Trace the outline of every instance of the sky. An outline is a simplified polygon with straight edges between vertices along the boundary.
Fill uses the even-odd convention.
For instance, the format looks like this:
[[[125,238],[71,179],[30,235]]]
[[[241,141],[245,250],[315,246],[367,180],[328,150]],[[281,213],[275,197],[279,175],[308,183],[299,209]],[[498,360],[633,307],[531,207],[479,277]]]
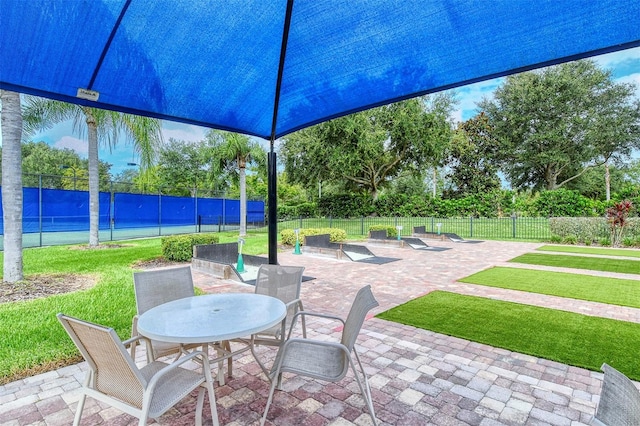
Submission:
[[[618,82],[635,83],[637,88],[636,97],[640,99],[640,47],[593,57],[602,68],[611,70],[614,81]],[[463,121],[472,117],[478,112],[476,103],[484,97],[491,97],[494,90],[502,84],[504,78],[498,78],[453,89],[458,100],[458,108],[452,113],[452,121]],[[65,122],[57,125],[45,132],[33,136],[32,141],[43,141],[57,148],[68,148],[77,152],[81,157],[86,158],[87,154],[87,143],[74,134],[72,122]],[[114,176],[131,167],[128,163],[139,163],[130,143],[120,143],[110,152],[108,148],[101,148],[99,154],[101,160],[112,164],[111,172]],[[204,139],[207,129],[201,127],[179,123],[163,121],[163,137],[167,141],[171,138],[184,141],[198,141]],[[259,138],[266,148],[269,143]]]

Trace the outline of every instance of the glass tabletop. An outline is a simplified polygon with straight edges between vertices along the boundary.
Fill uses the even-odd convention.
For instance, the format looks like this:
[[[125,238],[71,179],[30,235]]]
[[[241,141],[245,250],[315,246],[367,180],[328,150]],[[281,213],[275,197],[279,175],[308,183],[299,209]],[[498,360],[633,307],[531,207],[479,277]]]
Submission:
[[[139,333],[148,338],[160,341],[186,344],[191,343],[201,343],[228,340],[249,336],[278,324],[286,315],[286,308],[284,303],[278,299],[270,296],[248,293],[223,293],[189,297],[166,303],[148,310],[139,317],[137,326]]]

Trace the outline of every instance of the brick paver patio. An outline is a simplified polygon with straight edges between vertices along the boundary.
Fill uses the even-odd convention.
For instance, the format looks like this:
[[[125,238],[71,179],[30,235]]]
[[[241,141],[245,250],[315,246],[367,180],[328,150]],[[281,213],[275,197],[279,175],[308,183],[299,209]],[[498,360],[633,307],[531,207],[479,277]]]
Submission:
[[[364,324],[357,345],[370,380],[377,417],[382,425],[538,425],[575,426],[588,424],[594,414],[603,374],[370,317]],[[305,274],[316,278],[303,283],[302,298],[306,309],[345,316],[356,290],[369,283],[380,305],[373,313],[378,313],[436,289],[531,304],[640,323],[640,310],[459,283],[457,279],[503,262],[534,249],[542,244],[488,241],[478,244],[427,241],[432,245],[451,247],[447,251],[433,252],[367,245],[377,255],[402,259],[395,262],[377,265],[334,259],[319,255],[279,253],[279,264],[306,266]],[[367,425],[372,424],[351,374],[339,383],[331,384],[285,375],[284,392],[277,392],[267,421],[274,425]],[[0,425],[71,425],[86,365],[80,364],[0,386]],[[266,403],[268,383],[251,356],[234,359],[234,376],[223,386],[215,386],[220,422],[227,425],[257,425]],[[82,425],[134,425],[137,420],[117,410],[88,399]],[[222,280],[194,271],[195,284],[208,292],[251,292],[253,287],[228,280]],[[194,425],[195,399],[193,395],[157,420],[160,425]],[[340,335],[334,323],[316,319],[308,322],[309,337],[331,338]],[[259,348],[259,354],[270,362],[276,353],[273,348]],[[640,279],[640,275],[627,277]]]

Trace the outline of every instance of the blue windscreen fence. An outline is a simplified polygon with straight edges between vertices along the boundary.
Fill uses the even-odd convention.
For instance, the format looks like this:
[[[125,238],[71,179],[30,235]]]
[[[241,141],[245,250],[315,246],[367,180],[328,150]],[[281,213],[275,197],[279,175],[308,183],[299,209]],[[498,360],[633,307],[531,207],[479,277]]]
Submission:
[[[240,223],[240,200],[221,198],[178,197],[176,196],[101,192],[99,203],[99,225],[101,230],[111,229],[146,228],[168,226],[236,224]],[[23,188],[23,233],[83,231],[89,231],[89,195],[87,191],[29,188]],[[247,201],[247,223],[262,223],[264,219],[264,201]],[[3,217],[0,215],[0,236],[3,232]],[[1,197],[0,193],[0,212],[2,212]]]

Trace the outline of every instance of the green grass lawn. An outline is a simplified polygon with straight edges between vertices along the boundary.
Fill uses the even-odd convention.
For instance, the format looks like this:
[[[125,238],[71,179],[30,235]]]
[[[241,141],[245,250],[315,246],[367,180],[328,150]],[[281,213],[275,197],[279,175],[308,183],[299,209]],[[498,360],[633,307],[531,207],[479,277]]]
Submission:
[[[550,266],[603,271],[610,272],[636,274],[640,274],[640,261],[636,260],[616,259],[554,254],[534,253],[528,253],[510,260],[509,262]]]
[[[545,246],[540,247],[536,250],[542,251],[563,252],[585,254],[601,255],[616,256],[640,258],[640,250],[634,249],[622,249],[598,247],[567,246],[566,246],[545,245]]]
[[[62,246],[27,249],[23,250],[24,277],[34,274],[90,274],[97,278],[97,284],[91,289],[25,301],[5,303],[0,304],[0,334],[2,342],[0,346],[0,384],[40,371],[79,359],[77,350],[56,318],[58,312],[113,327],[122,339],[130,337],[132,318],[136,312],[131,265],[140,260],[150,260],[161,256],[161,238],[119,241],[122,247],[87,250],[74,246]],[[266,254],[267,236],[262,234],[250,234],[245,239],[244,254]],[[238,241],[237,233],[221,233],[220,242]],[[0,262],[4,256],[0,252]]]
[[[640,308],[640,281],[614,278],[599,277],[558,272],[502,267],[494,267],[469,276],[459,280],[461,282],[550,295],[631,307]]]
[[[66,314],[113,327],[122,338],[130,336],[131,322],[135,309],[131,264],[137,260],[148,260],[160,256],[160,239],[120,242],[127,245],[121,248],[85,250],[73,249],[67,246],[27,249],[23,251],[25,276],[32,274],[60,274],[64,273],[89,274],[97,276],[97,284],[91,289],[33,300],[0,304],[0,334],[4,343],[0,348],[0,380],[6,380],[38,366],[59,363],[68,358],[77,357],[77,350],[56,318],[58,311]]]
[[[601,363],[606,362],[635,380],[640,380],[640,364],[637,360],[640,346],[640,324],[582,315],[574,313],[440,291],[434,291],[428,295],[415,299],[377,315],[379,318],[498,347],[600,372]]]

